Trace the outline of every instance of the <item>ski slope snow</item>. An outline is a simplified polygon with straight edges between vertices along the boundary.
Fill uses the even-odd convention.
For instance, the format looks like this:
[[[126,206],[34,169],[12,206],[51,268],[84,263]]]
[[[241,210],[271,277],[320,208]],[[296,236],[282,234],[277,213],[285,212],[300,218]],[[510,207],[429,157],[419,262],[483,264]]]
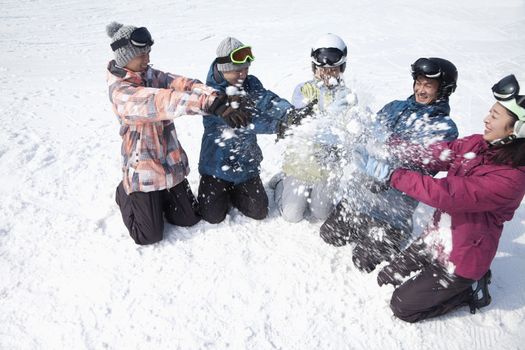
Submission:
[[[393,288],[376,286],[376,271],[366,276],[353,267],[350,247],[337,248],[326,245],[317,235],[321,222],[309,219],[295,225],[283,221],[272,202],[268,219],[253,221],[232,210],[225,221],[217,226],[202,222],[192,228],[166,227],[164,241],[153,246],[137,247],[127,233],[114,200],[114,190],[121,177],[119,127],[108,100],[104,69],[112,56],[104,26],[112,21],[148,27],[155,40],[150,60],[158,69],[204,80],[218,43],[229,34],[252,46],[256,57],[250,70],[270,89],[288,100],[296,84],[310,78],[309,47],[320,34],[333,31],[348,43],[349,57],[345,78],[363,104],[375,111],[393,99],[405,99],[411,92],[410,64],[419,57],[439,56],[452,60],[459,69],[458,89],[451,97],[452,114],[463,136],[483,130],[482,119],[494,101],[489,88],[500,78],[513,72],[525,85],[525,47],[522,34],[525,26],[525,1],[451,0],[428,2],[412,0],[253,1],[199,1],[3,0],[0,7],[0,107],[2,126],[0,130],[0,308],[0,349],[525,349],[525,214],[523,204],[505,227],[498,254],[493,263],[492,304],[472,316],[465,307],[443,317],[409,325],[393,317],[388,304]],[[197,166],[202,128],[201,116],[183,116],[175,121],[179,137],[191,160],[190,184],[196,193],[199,179]],[[265,155],[261,176],[265,185],[280,168],[281,149],[272,136],[260,136],[259,141]],[[416,215],[419,230],[430,212],[422,206]]]

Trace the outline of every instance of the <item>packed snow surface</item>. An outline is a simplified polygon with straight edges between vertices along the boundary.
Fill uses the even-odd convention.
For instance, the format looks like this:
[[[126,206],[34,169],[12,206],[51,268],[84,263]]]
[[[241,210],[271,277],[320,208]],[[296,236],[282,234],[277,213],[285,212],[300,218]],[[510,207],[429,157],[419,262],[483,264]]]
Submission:
[[[492,304],[472,316],[466,307],[445,316],[416,324],[407,324],[393,317],[389,305],[392,286],[378,288],[375,271],[365,275],[352,266],[351,247],[335,248],[323,243],[318,234],[321,222],[309,219],[294,225],[283,220],[271,200],[269,217],[255,222],[233,209],[222,224],[214,225],[202,222],[188,229],[166,225],[164,242],[140,248],[130,239],[114,200],[114,190],[121,178],[119,125],[110,107],[105,79],[107,62],[113,57],[104,27],[112,21],[149,27],[155,41],[150,58],[155,68],[204,80],[218,44],[224,37],[232,35],[252,46],[256,58],[250,69],[270,90],[289,100],[295,85],[311,78],[309,48],[322,33],[335,32],[347,42],[349,54],[345,79],[363,105],[375,112],[392,99],[404,99],[411,94],[410,64],[420,57],[446,57],[459,68],[458,90],[451,97],[452,114],[462,136],[483,132],[483,118],[494,101],[489,88],[503,76],[514,72],[525,86],[525,46],[523,40],[525,1],[448,0],[436,2],[375,0],[291,1],[165,1],[85,1],[3,0],[0,13],[0,107],[2,123],[0,130],[0,223],[0,349],[521,349],[525,343],[525,214],[523,204],[505,227],[493,267]],[[184,116],[176,120],[177,132],[191,162],[190,184],[196,193],[199,179],[197,165],[203,128],[201,116]],[[261,176],[271,199],[270,178],[280,170],[282,146],[270,135],[258,137],[265,156]],[[416,214],[416,233],[421,231],[431,211],[422,205]]]

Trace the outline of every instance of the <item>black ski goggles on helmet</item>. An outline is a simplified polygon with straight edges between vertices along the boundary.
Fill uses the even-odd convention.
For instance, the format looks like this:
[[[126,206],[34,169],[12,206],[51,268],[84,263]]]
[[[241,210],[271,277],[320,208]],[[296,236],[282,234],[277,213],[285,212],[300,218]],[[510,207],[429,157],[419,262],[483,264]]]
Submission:
[[[412,76],[415,80],[418,76],[422,75],[428,78],[433,79],[438,79],[441,75],[441,68],[437,63],[432,61],[427,58],[418,58],[411,66],[411,70]]]
[[[233,50],[228,56],[220,57],[216,58],[216,62],[220,64],[230,63],[237,64],[243,64],[247,62],[247,61],[251,62],[255,59],[250,46],[245,45]]]
[[[492,87],[492,91],[495,98],[506,108],[515,114],[521,120],[525,120],[525,95],[518,95],[520,91],[520,87],[518,82],[515,76],[512,74],[503,78]]]
[[[518,95],[520,89],[519,84],[517,80],[513,74],[503,77],[497,84],[493,85],[492,90],[495,98],[499,101],[506,101],[511,99]]]
[[[346,62],[346,57],[344,53],[340,50],[336,48],[320,48],[311,52],[312,61],[316,66],[323,67],[336,67],[341,65]]]
[[[133,46],[139,48],[143,48],[147,46],[153,46],[154,42],[148,30],[144,27],[140,27],[133,30],[131,34],[129,39],[125,38],[122,38],[112,43],[111,42],[111,47],[113,51],[114,51],[125,46],[129,43]]]

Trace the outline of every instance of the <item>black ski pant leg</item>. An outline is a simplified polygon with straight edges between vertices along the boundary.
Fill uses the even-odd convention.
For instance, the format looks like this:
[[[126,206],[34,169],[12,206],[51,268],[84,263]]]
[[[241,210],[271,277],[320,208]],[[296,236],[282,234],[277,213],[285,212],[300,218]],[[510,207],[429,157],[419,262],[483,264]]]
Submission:
[[[395,256],[393,260],[381,270],[389,274],[392,278],[397,274],[403,277],[407,276],[414,272],[418,271],[433,263],[426,250],[426,246],[421,238],[413,242],[403,251]]]
[[[232,204],[245,215],[256,220],[263,220],[268,214],[268,198],[260,177],[257,176],[243,183],[234,186],[231,195]]]
[[[152,244],[163,240],[164,220],[163,218],[165,190],[161,191],[143,192],[134,192],[129,195],[126,194],[121,181],[116,190],[116,201],[120,208],[124,223],[136,244],[143,245]]]
[[[475,281],[450,274],[442,267],[434,264],[430,264],[422,269],[418,275],[402,284],[393,293],[390,305],[395,316],[407,322],[411,323],[445,314],[455,309],[460,306],[467,304],[470,299],[471,291],[471,286]]]
[[[425,248],[424,242],[420,239],[418,239],[411,244],[407,249],[396,255],[392,261],[381,269],[377,276],[377,281],[380,286],[384,284],[391,284],[395,286],[402,284],[402,278],[409,276],[413,272],[421,271],[425,267],[433,263]]]
[[[208,222],[214,224],[222,222],[225,218],[230,206],[230,191],[233,187],[233,183],[225,181],[209,175],[203,175],[200,180],[198,192],[198,198],[200,209],[200,213],[203,219]]]
[[[368,222],[366,235],[358,239],[353,251],[353,261],[356,267],[366,272],[370,272],[374,270],[377,265],[383,261],[390,261],[394,255],[398,254],[401,250],[401,246],[406,243],[409,236],[408,232],[393,227],[389,224],[370,217],[363,222]]]
[[[199,222],[201,218],[200,217],[198,203],[192,192],[192,190],[186,178],[183,181],[166,192],[165,219],[171,224],[179,226],[188,227],[192,226]]]
[[[356,241],[362,238],[364,234],[368,231],[368,225],[369,221],[367,216],[361,214],[350,208],[350,204],[345,200],[343,198],[332,211],[320,228],[320,237],[327,243],[336,246],[342,246]]]
[[[336,206],[329,215],[325,222],[321,225],[320,230],[320,235],[323,240],[327,243],[336,246],[343,246],[350,242],[348,233],[350,226],[348,220],[345,216],[346,211],[342,200]]]

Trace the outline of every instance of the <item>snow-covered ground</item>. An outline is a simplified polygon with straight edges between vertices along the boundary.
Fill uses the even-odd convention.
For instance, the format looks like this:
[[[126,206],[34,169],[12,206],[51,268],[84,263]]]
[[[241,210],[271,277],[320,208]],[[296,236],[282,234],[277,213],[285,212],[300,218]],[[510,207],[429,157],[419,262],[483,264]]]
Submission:
[[[272,202],[269,217],[257,223],[234,211],[219,226],[202,222],[190,229],[167,226],[163,243],[145,247],[136,246],[127,233],[114,200],[114,189],[120,178],[120,140],[117,121],[111,110],[105,81],[105,66],[112,55],[104,28],[111,20],[148,27],[155,40],[151,58],[156,68],[204,80],[218,42],[230,34],[253,46],[256,60],[250,69],[268,88],[289,99],[296,84],[310,78],[309,48],[319,34],[336,32],[348,42],[349,60],[346,78],[364,104],[376,110],[393,99],[404,99],[411,93],[410,63],[420,56],[448,57],[459,68],[459,87],[451,99],[452,113],[462,136],[482,131],[482,119],[493,102],[490,88],[500,77],[514,72],[525,86],[525,44],[522,36],[525,25],[525,1],[454,0],[427,2],[413,0],[254,1],[183,1],[151,0],[85,1],[3,0],[0,5],[0,114],[0,179],[0,349],[471,349],[525,349],[525,211],[522,205],[512,222],[506,224],[498,254],[493,263],[492,304],[472,316],[466,307],[443,317],[411,325],[392,317],[388,304],[393,288],[376,286],[376,272],[366,275],[353,268],[350,247],[336,249],[323,243],[317,234],[321,223],[311,220],[292,225],[280,218]],[[189,155],[192,169],[189,180],[196,193],[198,182],[197,164],[202,130],[201,116],[186,116],[175,121],[180,138]],[[273,136],[261,136],[260,141],[264,154],[262,177],[265,185],[280,166],[280,153]],[[423,219],[428,211],[422,210],[416,217]]]

